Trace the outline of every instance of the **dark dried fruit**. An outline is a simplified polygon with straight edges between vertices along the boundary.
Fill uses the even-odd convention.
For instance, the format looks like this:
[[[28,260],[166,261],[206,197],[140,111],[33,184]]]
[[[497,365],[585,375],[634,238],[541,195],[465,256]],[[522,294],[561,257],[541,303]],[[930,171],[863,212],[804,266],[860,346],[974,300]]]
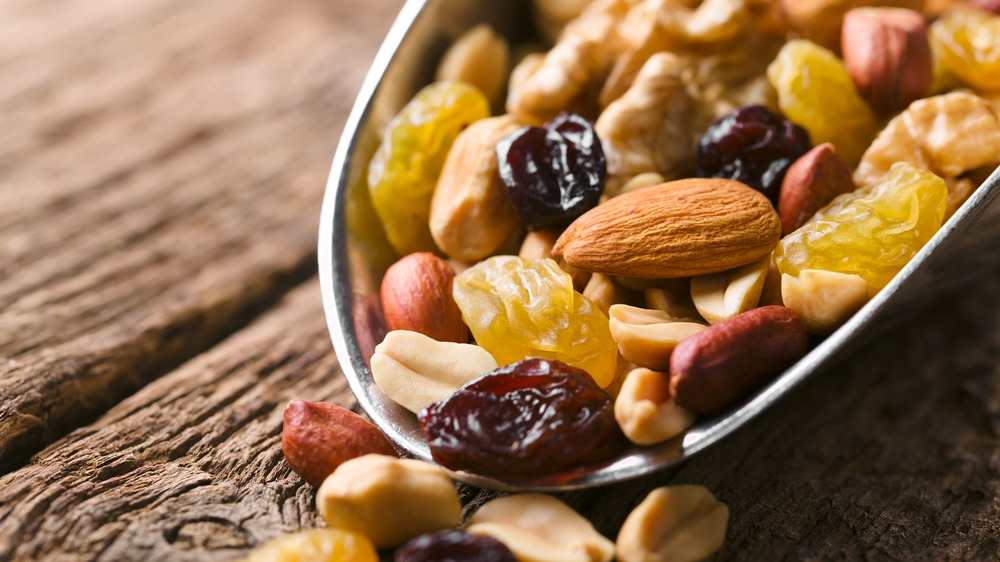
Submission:
[[[762,192],[776,206],[785,174],[789,166],[811,148],[810,137],[804,129],[776,115],[764,106],[753,105],[740,108],[713,123],[700,139],[697,154],[698,176],[724,178],[740,181]]]
[[[489,536],[468,534],[458,530],[447,530],[436,533],[419,536],[398,549],[395,554],[394,562],[517,562],[516,556],[501,541]]]
[[[606,175],[606,162],[601,144],[590,122],[578,115],[563,112],[543,127],[522,127],[501,140],[496,147],[500,174],[512,202],[523,223],[531,230],[552,226],[564,226],[597,204],[604,187]]]
[[[612,398],[597,386],[586,372],[555,360],[530,358],[495,370],[468,383],[444,401],[432,403],[419,414],[421,425],[435,462],[455,470],[465,470],[490,475],[540,475],[554,471],[573,463],[588,453],[618,439],[621,434],[614,419]]]

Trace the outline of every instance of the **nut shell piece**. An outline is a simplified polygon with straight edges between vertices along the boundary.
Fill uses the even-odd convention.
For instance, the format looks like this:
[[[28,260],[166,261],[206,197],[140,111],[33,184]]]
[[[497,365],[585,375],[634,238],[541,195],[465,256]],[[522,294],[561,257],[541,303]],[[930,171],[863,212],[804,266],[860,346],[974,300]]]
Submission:
[[[570,265],[587,271],[641,278],[674,278],[720,272],[751,263],[767,256],[777,245],[781,230],[780,218],[765,195],[739,182],[714,178],[695,178],[670,182],[622,194],[589,211],[572,223],[561,235],[552,251],[554,257],[562,257]]]

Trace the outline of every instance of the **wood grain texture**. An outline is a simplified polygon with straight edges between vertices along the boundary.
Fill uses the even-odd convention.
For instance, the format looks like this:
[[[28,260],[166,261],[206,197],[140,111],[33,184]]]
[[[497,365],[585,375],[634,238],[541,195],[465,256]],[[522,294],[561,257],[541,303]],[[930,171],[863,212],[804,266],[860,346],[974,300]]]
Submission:
[[[313,487],[303,483],[286,465],[279,445],[284,405],[292,399],[329,400],[350,406],[354,400],[339,372],[323,319],[318,284],[310,281],[253,324],[117,405],[94,425],[77,430],[36,457],[33,464],[0,479],[0,560],[38,558],[56,560],[216,560],[233,558],[261,540],[317,523]]]
[[[314,271],[319,207],[338,135],[366,68],[400,1],[153,0],[141,3],[113,1],[79,3],[57,0],[49,2],[5,2],[0,9],[0,191],[0,441],[0,473],[19,465],[48,441],[79,425],[192,354],[207,348]]]

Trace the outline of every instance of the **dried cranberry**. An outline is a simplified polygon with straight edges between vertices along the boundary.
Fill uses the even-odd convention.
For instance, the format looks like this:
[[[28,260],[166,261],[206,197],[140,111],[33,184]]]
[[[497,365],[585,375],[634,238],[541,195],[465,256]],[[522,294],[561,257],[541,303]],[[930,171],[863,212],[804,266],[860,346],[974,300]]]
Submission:
[[[777,205],[782,181],[789,166],[812,147],[808,133],[802,128],[776,115],[764,106],[752,105],[740,108],[723,117],[711,125],[699,141],[697,156],[698,176],[726,178],[740,181],[760,191],[771,200],[772,204]]]
[[[590,122],[578,115],[563,112],[543,127],[523,127],[504,138],[496,146],[500,174],[515,209],[526,226],[533,230],[551,226],[563,226],[596,205],[604,188],[606,173],[606,162],[601,144]]]
[[[423,535],[413,539],[397,550],[394,557],[395,562],[517,562],[516,557],[503,543],[493,537],[467,534],[459,530],[447,530],[436,533]]]
[[[468,470],[487,475],[541,475],[567,466],[592,451],[616,441],[621,434],[614,419],[612,398],[597,386],[585,371],[555,360],[531,358],[497,369],[470,382],[443,401],[433,403],[420,412],[420,422],[435,462],[455,470]]]

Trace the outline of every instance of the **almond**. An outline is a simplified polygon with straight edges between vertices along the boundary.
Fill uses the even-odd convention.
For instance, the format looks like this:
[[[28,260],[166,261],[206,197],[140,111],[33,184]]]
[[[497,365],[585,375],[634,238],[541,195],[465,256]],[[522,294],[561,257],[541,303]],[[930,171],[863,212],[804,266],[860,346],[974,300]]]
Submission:
[[[780,219],[768,199],[759,192],[737,181],[714,178],[694,178],[674,181],[622,194],[592,209],[574,221],[558,239],[552,251],[553,257],[561,257],[570,265],[587,271],[641,278],[674,278],[720,272],[756,261],[768,255],[777,244],[781,233]]]
[[[327,476],[347,460],[371,453],[396,456],[393,446],[378,428],[352,411],[330,403],[295,400],[289,403],[284,412],[282,439],[282,450],[287,462],[295,472],[311,485],[319,487]]]
[[[452,285],[455,273],[452,267],[444,260],[432,254],[424,252],[409,254],[388,268],[381,285],[381,301],[388,331],[406,330],[420,333],[438,341],[468,343],[469,331],[452,296]]]
[[[859,93],[880,115],[888,115],[906,107],[913,101],[926,95],[932,84],[932,58],[924,16],[916,11],[899,8],[859,8],[850,11],[844,16],[842,32],[842,49],[845,65]]]
[[[780,194],[778,209],[781,218],[783,233],[789,234],[804,224],[820,209],[831,201],[838,195],[853,191],[855,187],[850,168],[839,155],[831,143],[823,143],[803,155],[790,166],[784,178]]]

